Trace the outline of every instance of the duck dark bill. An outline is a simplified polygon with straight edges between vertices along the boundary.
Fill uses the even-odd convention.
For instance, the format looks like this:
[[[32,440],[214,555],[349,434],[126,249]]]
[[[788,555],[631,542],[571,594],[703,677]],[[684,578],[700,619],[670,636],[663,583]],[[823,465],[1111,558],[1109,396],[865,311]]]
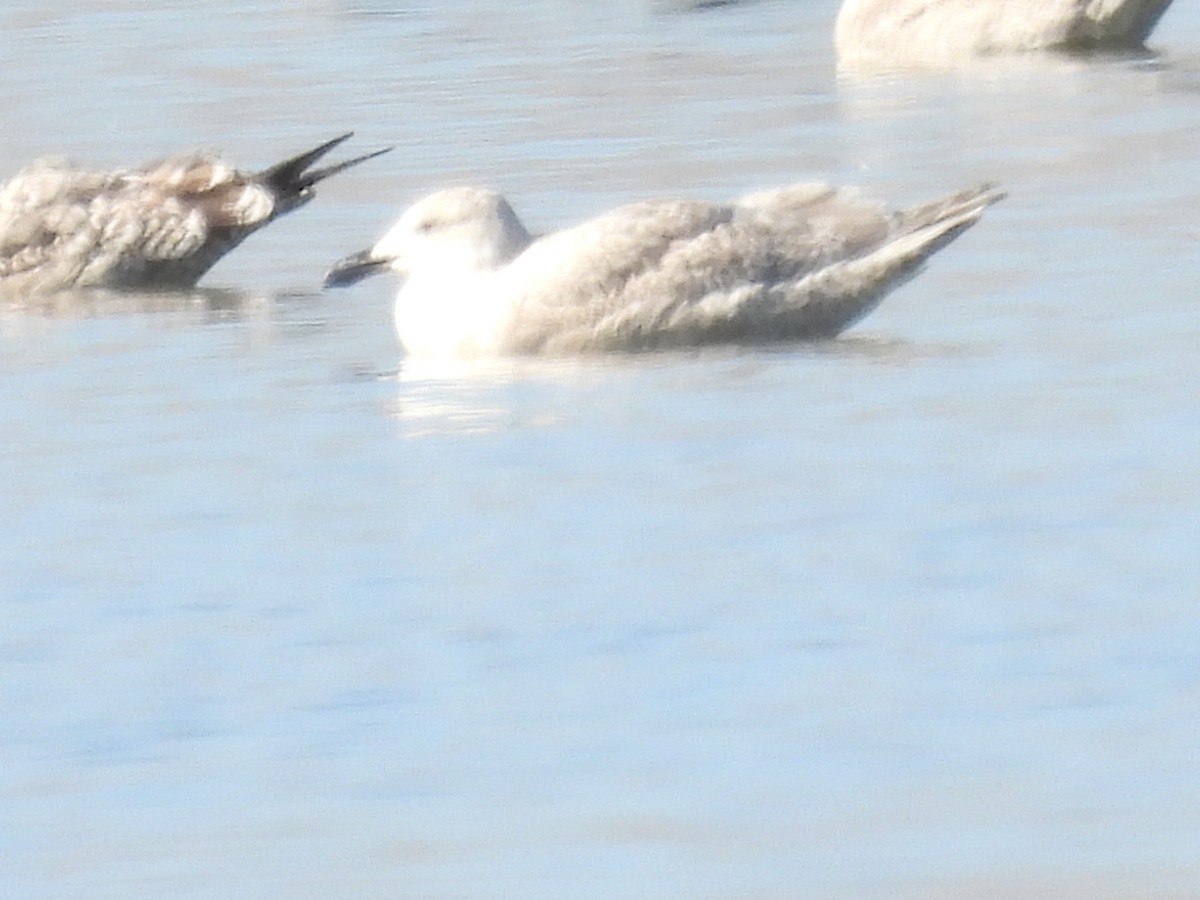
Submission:
[[[351,285],[369,276],[388,269],[388,260],[374,256],[371,250],[364,250],[346,257],[334,263],[324,279],[324,287],[343,287]]]

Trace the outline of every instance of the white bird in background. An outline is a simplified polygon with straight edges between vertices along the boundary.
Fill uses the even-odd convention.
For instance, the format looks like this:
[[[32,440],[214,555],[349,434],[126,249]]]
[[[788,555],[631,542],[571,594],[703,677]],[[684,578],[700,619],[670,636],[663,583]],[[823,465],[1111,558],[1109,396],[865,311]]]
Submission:
[[[1046,50],[1139,50],[1173,0],[844,0],[835,25],[835,42],[840,64],[851,67],[947,65],[993,55]]]
[[[242,173],[212,154],[186,153],[134,169],[99,171],[56,161],[38,161],[0,187],[0,293],[30,295],[80,288],[177,289],[190,287],[223,256],[253,232],[313,199],[313,185],[347,168],[388,151],[381,150],[317,170],[309,167],[352,135],[347,134],[257,173]]]
[[[326,286],[345,285],[388,268],[406,277],[393,309],[399,341],[411,356],[451,357],[572,353],[833,337],[871,310],[891,290],[916,274],[927,258],[978,221],[984,209],[1004,195],[987,185],[894,213],[854,189],[802,184],[760,192],[725,206],[686,200],[649,201],[621,207],[578,226],[536,238],[525,229],[506,200],[493,190],[464,187],[442,190],[415,203],[374,247],[337,262],[326,279]]]

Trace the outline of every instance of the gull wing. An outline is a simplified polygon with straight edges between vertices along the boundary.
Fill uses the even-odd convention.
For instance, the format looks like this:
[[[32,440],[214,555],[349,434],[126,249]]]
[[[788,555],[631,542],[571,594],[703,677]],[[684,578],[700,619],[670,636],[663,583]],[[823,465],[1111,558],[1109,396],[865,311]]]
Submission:
[[[552,341],[561,343],[563,336],[590,332],[596,323],[617,312],[629,294],[629,286],[660,266],[663,259],[678,243],[694,240],[733,219],[732,207],[692,201],[661,200],[636,203],[621,207],[574,227],[538,238],[499,275],[502,291],[515,306],[513,331],[508,342],[519,352],[540,352]]]
[[[929,256],[977,221],[984,208],[1001,197],[990,187],[977,188],[897,214],[855,191],[811,183],[755,194],[729,206],[657,203],[630,206],[530,246],[525,267],[514,262],[510,272],[524,283],[513,343],[517,350],[559,353],[593,349],[639,349],[730,341],[791,340],[835,335],[874,307],[888,291],[914,275]],[[551,276],[538,277],[531,263],[537,260]]]

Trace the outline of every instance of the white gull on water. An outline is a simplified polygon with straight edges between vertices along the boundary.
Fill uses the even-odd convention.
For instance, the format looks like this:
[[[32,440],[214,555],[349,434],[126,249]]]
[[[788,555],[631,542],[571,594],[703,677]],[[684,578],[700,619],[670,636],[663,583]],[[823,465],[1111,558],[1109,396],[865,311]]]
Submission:
[[[313,164],[352,135],[348,133],[257,173],[242,173],[213,154],[183,153],[134,169],[102,171],[47,159],[30,165],[0,187],[0,293],[30,295],[80,288],[177,289],[190,287],[224,255],[261,227],[310,201],[315,183],[386,151],[382,150],[323,168],[311,169]]]
[[[326,279],[327,287],[348,284],[387,268],[405,276],[393,309],[398,338],[409,355],[443,357],[573,353],[833,337],[874,308],[888,292],[913,276],[929,256],[976,223],[986,207],[1004,195],[986,185],[895,213],[852,188],[802,183],[757,193],[725,205],[686,200],[649,201],[621,207],[577,226],[533,238],[500,193],[464,186],[434,193],[413,205],[374,247],[337,262]]]
[[[835,25],[835,43],[840,63],[845,66],[946,65],[992,55],[1047,50],[1083,51],[1094,50],[1135,50],[1141,48],[1173,0],[844,0]]]

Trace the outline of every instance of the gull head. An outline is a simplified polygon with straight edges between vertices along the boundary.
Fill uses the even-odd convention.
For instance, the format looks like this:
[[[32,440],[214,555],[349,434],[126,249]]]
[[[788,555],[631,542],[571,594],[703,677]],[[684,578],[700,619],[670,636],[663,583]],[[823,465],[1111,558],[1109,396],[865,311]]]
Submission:
[[[457,273],[492,270],[506,265],[529,245],[532,239],[505,198],[494,190],[469,187],[458,187],[443,190],[427,196],[406,210],[392,228],[370,249],[353,254],[335,263],[326,276],[325,286],[345,286],[386,268],[409,277],[418,269]]]

